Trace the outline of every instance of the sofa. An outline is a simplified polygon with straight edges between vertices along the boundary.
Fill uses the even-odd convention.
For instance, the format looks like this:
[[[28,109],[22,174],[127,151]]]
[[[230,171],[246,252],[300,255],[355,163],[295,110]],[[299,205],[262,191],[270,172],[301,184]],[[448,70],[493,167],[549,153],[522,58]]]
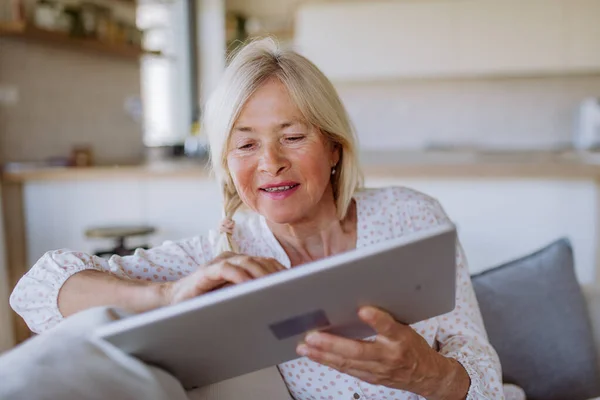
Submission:
[[[523,388],[529,400],[583,400],[600,397],[600,288],[592,286],[580,287],[575,274],[573,252],[570,242],[566,239],[561,239],[534,253],[472,276],[473,284],[490,341],[498,353],[503,369],[503,381]]]

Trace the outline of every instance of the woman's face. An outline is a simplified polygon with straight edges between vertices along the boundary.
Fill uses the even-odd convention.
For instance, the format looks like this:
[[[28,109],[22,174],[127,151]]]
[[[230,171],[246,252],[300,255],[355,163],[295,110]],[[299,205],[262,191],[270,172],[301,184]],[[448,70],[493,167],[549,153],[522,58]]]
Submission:
[[[264,216],[269,221],[282,224],[301,222],[317,215],[323,205],[331,207],[333,197],[330,181],[332,167],[339,161],[339,151],[327,141],[320,131],[304,122],[300,111],[293,103],[284,85],[278,79],[270,79],[255,92],[246,103],[233,127],[228,146],[227,162],[236,189],[242,200],[248,207]]]

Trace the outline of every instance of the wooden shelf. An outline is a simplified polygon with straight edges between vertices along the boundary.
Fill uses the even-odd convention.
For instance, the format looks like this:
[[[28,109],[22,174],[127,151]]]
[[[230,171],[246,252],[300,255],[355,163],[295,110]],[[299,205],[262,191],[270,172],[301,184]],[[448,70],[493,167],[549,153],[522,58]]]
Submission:
[[[6,22],[0,23],[0,34],[17,34],[22,32],[26,29],[26,25],[25,22],[21,21],[16,21],[12,22]]]
[[[159,56],[161,53],[152,52],[148,52],[138,47],[132,45],[103,42],[95,39],[81,38],[70,36],[69,34],[40,29],[20,22],[4,23],[0,24],[0,37],[7,37],[72,49],[78,51],[85,51],[110,56],[136,60],[143,55],[152,55]]]

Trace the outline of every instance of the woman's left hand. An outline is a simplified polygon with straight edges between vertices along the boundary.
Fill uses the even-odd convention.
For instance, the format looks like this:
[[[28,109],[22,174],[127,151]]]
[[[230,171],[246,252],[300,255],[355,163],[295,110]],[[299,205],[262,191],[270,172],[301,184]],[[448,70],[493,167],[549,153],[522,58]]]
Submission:
[[[389,314],[373,307],[364,307],[359,310],[358,316],[376,331],[377,335],[373,342],[349,339],[321,332],[313,332],[307,335],[305,342],[299,345],[297,350],[298,354],[369,383],[407,391],[418,394],[429,399],[465,399],[471,381],[464,368],[454,359],[446,358],[430,347],[426,341],[409,326],[399,323]]]

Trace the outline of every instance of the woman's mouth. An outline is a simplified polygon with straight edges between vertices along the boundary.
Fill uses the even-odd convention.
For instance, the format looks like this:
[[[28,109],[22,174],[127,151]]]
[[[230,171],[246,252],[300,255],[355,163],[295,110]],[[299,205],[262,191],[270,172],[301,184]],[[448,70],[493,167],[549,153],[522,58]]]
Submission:
[[[259,188],[264,195],[273,200],[281,200],[285,199],[293,194],[297,190],[300,185],[296,183],[287,183],[283,184],[265,187]]]
[[[273,187],[265,188],[261,188],[261,190],[271,193],[282,192],[289,190],[298,186],[298,184],[292,184],[290,185],[286,185]]]

